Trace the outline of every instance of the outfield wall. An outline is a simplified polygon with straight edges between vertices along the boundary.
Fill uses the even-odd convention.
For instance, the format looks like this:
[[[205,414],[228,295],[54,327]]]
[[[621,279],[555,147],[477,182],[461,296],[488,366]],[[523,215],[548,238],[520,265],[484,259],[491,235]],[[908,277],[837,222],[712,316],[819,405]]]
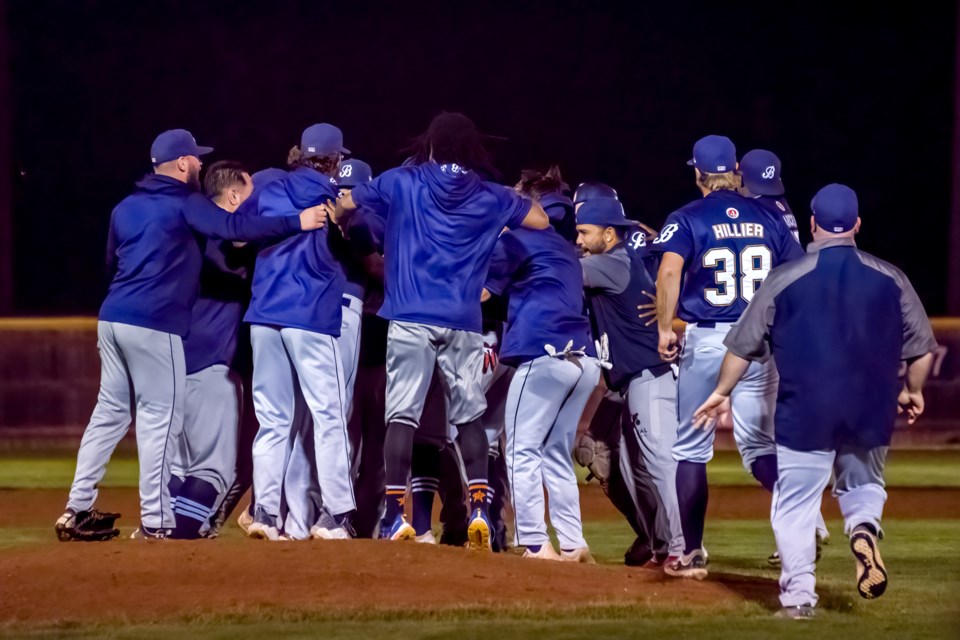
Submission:
[[[0,439],[75,438],[81,434],[96,401],[99,379],[99,361],[96,346],[96,318],[76,317],[72,318],[22,318],[0,319]],[[934,318],[932,322],[940,345],[932,377],[926,393],[927,411],[921,422],[908,430],[902,424],[897,437],[919,444],[960,444],[960,318]]]

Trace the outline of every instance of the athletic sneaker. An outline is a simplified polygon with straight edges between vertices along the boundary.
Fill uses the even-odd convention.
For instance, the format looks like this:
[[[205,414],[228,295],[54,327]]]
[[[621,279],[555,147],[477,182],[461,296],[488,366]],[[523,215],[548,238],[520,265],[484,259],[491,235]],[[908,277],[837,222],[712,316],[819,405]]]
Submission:
[[[131,534],[130,539],[159,540],[166,539],[172,535],[172,530],[168,529],[153,529],[145,527],[142,525]]]
[[[415,537],[415,542],[420,543],[426,544],[437,545],[438,542],[431,529],[428,531]]]
[[[240,528],[244,533],[248,532],[249,527],[253,524],[254,520],[251,510],[252,505],[249,505],[244,508],[238,516],[237,523]]]
[[[644,566],[655,556],[647,541],[643,541],[640,537],[637,537],[625,553],[624,556],[624,564],[627,566]]]
[[[877,536],[869,525],[859,525],[853,529],[850,539],[850,546],[856,560],[857,572],[857,590],[861,597],[868,599],[878,598],[885,592],[888,582],[888,576],[880,555]]]
[[[55,524],[55,531],[59,540],[62,541],[69,541],[72,537],[69,530],[71,530],[75,525],[75,520],[76,512],[71,509],[67,509],[57,520]]]
[[[416,538],[416,530],[410,525],[409,525],[403,515],[398,515],[392,524],[381,522],[379,539],[394,541],[401,540],[412,540]]]
[[[675,577],[703,580],[707,577],[708,573],[706,566],[707,562],[702,551],[698,549],[688,554],[684,554],[675,561],[664,566],[664,572],[668,575]]]
[[[542,545],[539,550],[534,552],[528,546],[525,550],[522,557],[526,558],[546,560],[557,561],[561,561],[561,556],[556,552],[551,543],[548,542]]]
[[[492,551],[491,540],[492,527],[486,514],[481,508],[476,508],[468,526],[468,545],[469,549]]]
[[[253,539],[261,539],[275,541],[280,540],[280,534],[276,518],[264,512],[258,507],[255,511],[254,520],[247,529],[247,536]]]
[[[334,516],[332,516],[326,508],[321,508],[319,517],[316,523],[310,530],[310,537],[314,539],[325,540],[347,540],[356,537],[348,522],[339,523]]]
[[[587,547],[583,547],[571,550],[561,550],[561,560],[567,562],[590,564],[596,564],[595,560]]]
[[[780,611],[775,614],[775,617],[800,621],[805,621],[812,620],[815,616],[815,609],[813,605],[807,604],[802,605],[783,607]]]

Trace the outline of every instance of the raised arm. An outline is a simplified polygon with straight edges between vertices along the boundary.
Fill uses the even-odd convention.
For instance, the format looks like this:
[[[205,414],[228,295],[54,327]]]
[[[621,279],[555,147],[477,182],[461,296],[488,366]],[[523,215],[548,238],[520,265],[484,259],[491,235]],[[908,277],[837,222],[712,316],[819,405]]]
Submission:
[[[533,202],[528,212],[522,221],[520,226],[524,228],[538,230],[543,230],[549,227],[549,219],[541,205],[537,202]]]

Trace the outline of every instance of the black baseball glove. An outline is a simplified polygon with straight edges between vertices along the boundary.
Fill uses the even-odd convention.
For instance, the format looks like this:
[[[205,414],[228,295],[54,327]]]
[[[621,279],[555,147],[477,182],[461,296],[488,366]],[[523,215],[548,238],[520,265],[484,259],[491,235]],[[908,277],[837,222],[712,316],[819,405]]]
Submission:
[[[115,526],[115,521],[120,517],[119,513],[102,512],[96,509],[81,511],[74,514],[69,511],[63,514],[58,520],[55,526],[55,530],[60,541],[105,541],[118,537],[120,532]]]

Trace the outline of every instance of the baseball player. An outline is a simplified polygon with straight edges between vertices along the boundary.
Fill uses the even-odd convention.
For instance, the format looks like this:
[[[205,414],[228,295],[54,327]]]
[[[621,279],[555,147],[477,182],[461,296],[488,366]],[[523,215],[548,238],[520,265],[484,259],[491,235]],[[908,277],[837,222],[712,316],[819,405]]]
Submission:
[[[474,123],[461,114],[443,113],[435,117],[426,133],[420,137],[414,165],[390,170],[339,199],[334,216],[335,223],[361,205],[385,218],[385,302],[379,314],[391,320],[388,336],[385,461],[387,486],[386,514],[381,536],[390,539],[412,539],[416,532],[403,518],[403,503],[410,466],[414,431],[418,426],[429,381],[438,366],[444,381],[449,423],[456,425],[468,478],[472,515],[469,530],[472,546],[489,549],[490,529],[486,506],[488,441],[480,418],[486,406],[480,383],[483,357],[480,298],[486,266],[499,233],[504,226],[544,228],[549,224],[542,209],[507,188],[483,181],[476,171],[493,169]]]
[[[230,242],[216,243],[199,238],[203,253],[199,295],[192,311],[189,333],[183,341],[186,370],[183,430],[172,462],[170,491],[176,524],[172,537],[184,539],[197,538],[217,504],[233,481],[236,467],[238,425],[241,412],[242,382],[232,367],[237,348],[238,333],[249,296],[248,270],[244,265],[232,266],[232,253],[238,250]],[[210,166],[204,180],[204,190],[214,203],[227,212],[234,213],[253,191],[253,181],[242,165],[232,161],[219,161]]]
[[[857,592],[866,600],[882,596],[889,578],[879,552],[880,524],[885,499],[883,469],[898,410],[912,424],[924,410],[922,388],[931,368],[936,342],[924,309],[908,279],[899,269],[856,248],[854,237],[860,227],[856,194],[847,186],[831,184],[818,191],[811,204],[813,241],[803,258],[774,269],[724,342],[727,349],[716,388],[695,414],[696,424],[706,423],[727,400],[753,364],[775,358],[780,374],[775,433],[779,472],[770,516],[782,560],[780,615],[798,620],[813,617],[816,603],[814,535],[823,491],[834,472],[834,487],[857,566]],[[897,378],[901,362],[908,363],[904,383]]]
[[[637,224],[626,218],[621,204],[617,199],[600,197],[586,201],[577,212],[578,244],[586,255],[581,260],[583,283],[590,307],[594,335],[608,337],[612,368],[605,373],[607,388],[621,394],[627,401],[630,422],[625,424],[621,452],[631,472],[634,494],[643,492],[635,487],[652,487],[656,493],[653,504],[637,513],[644,527],[627,560],[637,562],[644,557],[669,562],[681,554],[683,547],[676,490],[676,463],[671,452],[677,436],[677,396],[676,379],[672,365],[662,362],[657,351],[658,332],[637,319],[636,308],[655,287],[654,278],[658,260],[656,255],[644,254],[628,249],[627,243]],[[643,464],[631,464],[630,451],[638,451]]]
[[[674,362],[680,354],[672,324],[676,314],[687,323],[678,381],[678,403],[679,429],[673,452],[677,464],[676,485],[684,543],[683,556],[665,566],[665,572],[672,576],[702,579],[707,576],[706,559],[702,547],[707,500],[706,464],[712,457],[715,424],[701,430],[693,425],[693,413],[713,388],[725,350],[723,339],[773,267],[804,254],[780,216],[776,218],[736,191],[739,183],[734,145],[728,138],[714,135],[697,140],[691,164],[703,197],[670,214],[651,250],[662,254],[657,280],[658,351],[665,362]],[[734,437],[746,468],[767,488],[776,480],[776,451],[772,436],[777,378],[776,367],[770,362],[753,364],[732,396]]]
[[[92,510],[109,458],[131,423],[131,407],[136,407],[137,437],[140,466],[141,523],[134,537],[166,538],[175,526],[169,493],[170,457],[182,432],[185,368],[182,341],[188,330],[200,276],[201,254],[193,234],[228,240],[254,240],[282,237],[322,226],[327,216],[319,207],[271,219],[253,219],[228,214],[197,192],[199,188],[200,157],[213,149],[199,146],[189,131],[178,129],[163,132],[154,140],[150,153],[155,172],[137,183],[137,189],[112,211],[107,248],[107,268],[113,279],[99,314],[98,344],[101,360],[101,382],[97,403],[83,437],[78,454],[77,467],[67,507],[55,525],[58,535],[75,527]]]
[[[340,335],[345,279],[328,246],[327,229],[308,237],[288,239],[259,249],[252,286],[252,299],[244,321],[250,323],[254,363],[253,386],[254,404],[260,428],[253,445],[255,506],[254,521],[247,530],[250,537],[278,541],[282,531],[289,539],[307,538],[317,515],[312,509],[311,484],[318,481],[324,507],[332,517],[330,525],[315,533],[316,537],[341,539],[351,537],[350,516],[355,507],[349,464],[350,457],[345,423],[344,368],[337,339]],[[335,181],[344,149],[342,132],[333,125],[320,122],[303,130],[300,147],[292,148],[288,162],[291,171],[283,179],[270,183],[258,199],[258,214],[268,219],[298,208],[331,202],[336,198]],[[309,412],[308,420],[296,421],[297,388]],[[281,520],[281,498],[286,502],[287,516]]]
[[[783,195],[785,191],[781,176],[781,161],[774,153],[761,149],[755,149],[744,154],[739,164],[742,180],[742,185],[738,190],[743,196],[754,199],[756,203],[769,211],[774,215],[782,217],[796,240],[800,241],[798,226],[796,219]]]
[[[580,416],[598,381],[600,369],[583,306],[582,275],[577,256],[570,243],[552,228],[544,230],[518,229],[501,234],[491,261],[485,289],[493,294],[508,297],[508,321],[500,354],[501,362],[517,369],[509,388],[505,413],[506,457],[515,514],[515,544],[525,547],[524,558],[594,563],[583,535],[577,483],[572,460],[572,451]],[[551,546],[545,518],[544,488],[549,498],[550,521],[559,538],[560,554]]]
[[[545,172],[534,170],[525,170],[521,172],[521,177],[515,187],[518,192],[530,198],[537,200],[546,213],[554,229],[565,239],[572,243],[576,242],[576,225],[573,201],[563,193],[569,192],[569,187],[563,180],[558,166],[553,165]]]

